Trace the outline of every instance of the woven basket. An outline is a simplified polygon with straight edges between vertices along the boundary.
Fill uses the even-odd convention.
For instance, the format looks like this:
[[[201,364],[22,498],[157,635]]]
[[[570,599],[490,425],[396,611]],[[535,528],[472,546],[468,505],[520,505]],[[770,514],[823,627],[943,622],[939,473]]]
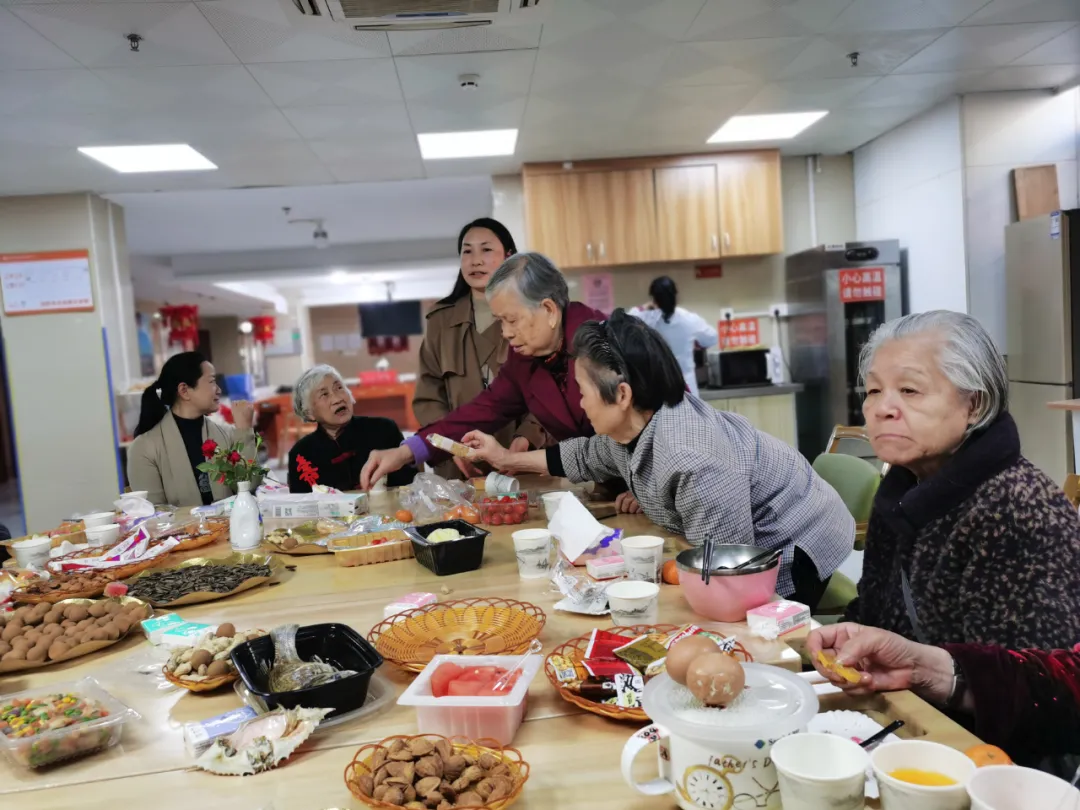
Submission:
[[[419,672],[438,654],[477,655],[504,655],[521,654],[540,633],[547,619],[542,609],[529,603],[499,598],[474,598],[443,602],[399,613],[373,627],[367,637],[384,659],[408,671]]]
[[[564,700],[586,711],[615,720],[642,723],[651,721],[642,708],[628,708],[592,701],[565,687],[558,680],[551,659],[555,656],[564,656],[575,661],[584,660],[591,634],[574,638],[560,645],[551,651],[545,660],[544,671],[552,686]],[[653,625],[615,626],[603,629],[607,632],[626,637],[628,641],[646,634],[668,635],[680,629],[680,626],[668,624]],[[753,658],[740,643],[736,642],[735,656],[743,661],[752,662]]]
[[[178,677],[169,672],[163,667],[162,673],[166,680],[170,683],[194,693],[209,692],[238,680],[240,676],[236,671],[226,675],[211,679],[205,679],[201,681],[193,681]]]
[[[514,788],[509,795],[497,801],[481,805],[455,805],[455,810],[503,810],[511,805],[519,798],[530,773],[530,767],[517,749],[502,746],[496,741],[488,739],[473,741],[459,737],[447,738],[432,734],[411,736],[397,735],[378,742],[364,745],[355,753],[351,762],[346,766],[344,774],[346,785],[353,797],[370,807],[388,810],[400,810],[400,806],[383,802],[362,794],[357,783],[358,778],[363,775],[374,775],[370,766],[371,759],[377,749],[387,747],[398,739],[407,743],[411,740],[420,738],[432,741],[443,739],[449,741],[457,754],[467,754],[478,757],[485,753],[493,754],[509,767]]]
[[[103,580],[100,586],[79,592],[54,592],[46,594],[31,594],[21,590],[12,591],[12,600],[21,604],[32,604],[47,603],[54,604],[68,599],[79,598],[93,599],[102,596],[108,582]]]

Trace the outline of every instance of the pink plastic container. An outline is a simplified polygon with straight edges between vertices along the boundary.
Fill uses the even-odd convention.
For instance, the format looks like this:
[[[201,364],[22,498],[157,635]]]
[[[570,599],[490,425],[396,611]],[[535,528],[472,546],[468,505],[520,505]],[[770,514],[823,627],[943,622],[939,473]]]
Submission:
[[[450,662],[462,667],[493,666],[511,669],[521,656],[486,656],[436,655],[399,698],[398,705],[416,707],[418,733],[443,735],[447,737],[460,736],[475,740],[486,738],[494,739],[504,746],[511,743],[525,716],[528,689],[543,663],[543,655],[530,655],[523,666],[521,676],[512,691],[504,697],[434,697],[431,692],[430,676],[441,663]]]
[[[718,570],[715,566],[732,566],[761,553],[762,549],[753,546],[728,544],[715,546],[713,558],[714,567],[707,585],[701,579],[701,549],[692,549],[681,552],[676,559],[681,588],[692,610],[697,614],[716,621],[736,622],[745,620],[747,611],[769,602],[774,598],[780,563],[779,556],[764,567],[758,566],[747,570],[733,571]]]

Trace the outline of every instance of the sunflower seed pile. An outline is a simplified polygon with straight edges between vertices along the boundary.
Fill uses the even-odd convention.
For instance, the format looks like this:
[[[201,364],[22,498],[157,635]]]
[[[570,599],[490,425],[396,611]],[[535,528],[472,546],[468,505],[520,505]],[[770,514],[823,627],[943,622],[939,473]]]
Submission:
[[[238,587],[243,581],[255,577],[268,577],[272,574],[268,565],[255,563],[245,563],[233,565],[208,565],[171,569],[149,574],[136,580],[130,587],[128,594],[148,601],[163,603],[174,601],[192,592],[207,592],[226,593]]]

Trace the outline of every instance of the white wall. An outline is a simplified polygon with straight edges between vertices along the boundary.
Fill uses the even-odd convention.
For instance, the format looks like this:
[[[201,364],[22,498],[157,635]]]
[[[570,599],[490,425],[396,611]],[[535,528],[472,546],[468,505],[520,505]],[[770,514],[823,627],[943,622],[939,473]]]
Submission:
[[[963,153],[960,100],[955,97],[857,149],[854,154],[854,178],[856,233],[859,240],[897,238],[908,251],[909,311],[916,312],[940,308],[966,312],[968,308],[964,230]]]
[[[962,98],[968,287],[971,313],[983,323],[1003,350],[1005,345],[1006,317],[1004,227],[1016,219],[1011,170],[1030,165],[1056,164],[1061,209],[1078,207],[1078,174],[1080,142],[1080,88],[1059,95],[1044,91],[998,92],[966,95]]]

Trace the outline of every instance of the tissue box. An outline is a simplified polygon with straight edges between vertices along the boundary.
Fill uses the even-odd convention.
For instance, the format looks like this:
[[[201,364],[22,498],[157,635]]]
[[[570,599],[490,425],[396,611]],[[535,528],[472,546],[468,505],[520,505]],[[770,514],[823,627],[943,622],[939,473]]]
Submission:
[[[775,638],[808,623],[811,617],[810,609],[805,605],[793,601],[778,600],[747,611],[747,623],[752,634],[767,638]]]
[[[426,606],[435,603],[437,599],[436,595],[432,593],[417,592],[404,595],[393,602],[388,604],[384,608],[384,619],[398,613]]]
[[[595,579],[608,579],[624,575],[626,572],[625,562],[622,556],[615,555],[606,557],[588,559],[586,563],[587,574]]]
[[[614,556],[621,556],[622,551],[621,546],[622,529],[615,529],[612,533],[606,536],[597,543],[587,549],[576,560],[570,560],[565,555],[561,555],[569,563],[577,567],[586,567],[589,560],[596,560]]]
[[[366,494],[317,495],[305,494],[289,496],[276,494],[260,500],[260,507],[263,518],[301,518],[308,519],[324,517],[342,517],[365,513],[367,505],[367,498]]]
[[[160,616],[152,617],[142,621],[141,626],[150,643],[157,645],[163,645],[172,647],[181,646],[192,646],[202,634],[209,630],[214,630],[215,626],[190,622],[182,619],[177,613],[167,613]]]
[[[245,706],[202,721],[188,723],[183,726],[183,737],[187,751],[192,757],[196,757],[203,753],[216,739],[227,736],[235,732],[242,723],[254,718],[258,715],[255,710],[249,706]]]

